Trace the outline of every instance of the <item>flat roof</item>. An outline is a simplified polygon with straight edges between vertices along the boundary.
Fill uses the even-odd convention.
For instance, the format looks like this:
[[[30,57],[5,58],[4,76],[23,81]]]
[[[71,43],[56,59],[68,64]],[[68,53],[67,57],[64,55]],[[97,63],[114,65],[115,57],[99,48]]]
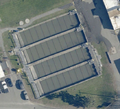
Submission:
[[[116,16],[110,17],[110,19],[114,29],[115,30],[120,28],[120,14],[118,15],[115,17]]]
[[[51,40],[49,40],[34,46],[27,49],[23,50],[23,52],[26,58],[28,64],[29,63],[34,62],[38,60],[42,59],[49,56],[60,52],[68,49],[72,47],[76,46],[80,44],[82,44],[86,42],[85,36],[84,36],[83,32],[80,32],[74,31],[63,35],[59,37],[57,37]]]
[[[108,9],[118,6],[119,6],[119,0],[103,0],[103,1],[107,10]]]
[[[114,30],[119,29],[120,27],[120,6],[119,5],[120,1],[118,0],[103,0],[105,6],[107,10],[108,14],[110,18],[110,20]]]
[[[96,75],[96,73],[93,65],[86,64],[83,66],[81,66],[66,72],[53,76],[42,81],[40,81],[40,83],[42,87],[44,94],[44,95],[58,90],[65,88],[69,86],[77,83],[87,79]]]
[[[79,31],[77,31],[76,27],[79,26],[79,21],[76,13],[73,15],[67,14],[61,16],[45,22],[36,25],[17,33],[14,35],[14,39],[16,43],[16,48],[20,55],[23,63],[24,63],[24,70],[28,73],[26,73],[29,77],[30,81],[34,88],[35,93],[37,97],[38,98],[50,93],[54,92],[67,87],[83,81],[98,75],[98,74],[94,65],[91,60],[92,58],[89,48],[89,43],[85,44],[87,41],[84,33],[82,29]],[[43,27],[44,32],[40,33]],[[47,35],[42,35],[42,34],[46,34]]]
[[[59,71],[64,70],[66,68],[70,67],[88,60],[92,58],[91,57],[89,53],[89,50],[87,49],[88,48],[84,49],[81,47],[72,51],[59,56],[54,58],[52,58],[48,60],[41,63],[37,64],[33,66],[37,75],[38,78],[49,75],[49,74],[56,73]],[[35,79],[37,79],[36,77]]]
[[[80,23],[76,14],[73,15],[67,14],[64,15],[59,17],[57,17],[51,20],[47,21],[43,23],[41,23],[38,25],[36,25],[31,28],[26,29],[20,32],[19,33],[19,37],[18,37],[21,47],[34,43],[34,42],[42,40],[52,36],[68,30],[76,27],[79,26]]]

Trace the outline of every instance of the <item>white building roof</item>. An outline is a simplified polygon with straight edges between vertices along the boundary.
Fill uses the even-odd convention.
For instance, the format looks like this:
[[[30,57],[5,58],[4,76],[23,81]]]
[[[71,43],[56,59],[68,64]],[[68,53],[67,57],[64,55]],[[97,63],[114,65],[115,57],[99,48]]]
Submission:
[[[115,30],[120,28],[120,0],[103,0],[105,6],[108,12],[108,14],[110,18],[114,31]],[[119,8],[119,9],[118,10],[118,8]]]
[[[6,77],[5,76],[5,75],[3,71],[1,64],[0,67],[0,78]]]
[[[114,29],[115,30],[120,28],[120,14],[115,17],[116,16],[114,16],[110,18],[112,24]]]
[[[116,6],[119,6],[119,0],[103,0],[103,1],[105,5],[106,9],[108,9],[112,8]]]

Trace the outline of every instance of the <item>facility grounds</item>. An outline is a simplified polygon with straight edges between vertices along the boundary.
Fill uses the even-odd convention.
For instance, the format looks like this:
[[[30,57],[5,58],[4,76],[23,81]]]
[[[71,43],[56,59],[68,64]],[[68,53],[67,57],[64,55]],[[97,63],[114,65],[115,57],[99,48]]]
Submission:
[[[66,88],[77,84],[92,78],[101,75],[100,70],[99,70],[101,66],[100,61],[98,61],[97,55],[88,42],[87,44],[87,40],[85,36],[84,30],[81,25],[76,11],[71,11],[73,12],[67,13],[65,14],[49,20],[28,28],[15,33],[13,35],[16,45],[15,51],[21,58],[24,67],[23,69],[26,73],[32,86],[34,90],[35,96],[38,99],[56,91],[59,91]]]

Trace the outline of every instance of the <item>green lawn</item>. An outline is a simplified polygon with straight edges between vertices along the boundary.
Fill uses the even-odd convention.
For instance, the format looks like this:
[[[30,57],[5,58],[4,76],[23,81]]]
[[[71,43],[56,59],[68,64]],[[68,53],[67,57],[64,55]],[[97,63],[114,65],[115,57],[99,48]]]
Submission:
[[[89,107],[102,107],[99,109],[103,109],[105,108],[105,104],[107,103],[111,103],[114,99],[116,93],[114,88],[113,85],[112,71],[108,63],[108,62],[107,58],[105,54],[106,48],[103,42],[102,42],[99,44],[93,43],[93,44],[97,49],[99,53],[102,57],[103,70],[102,75],[93,79],[87,81],[83,83],[72,87],[67,89],[68,93],[72,95],[75,95],[79,93],[80,91],[81,96],[85,96],[90,98],[91,104],[90,102]],[[67,106],[68,104],[63,102],[61,99],[62,98],[56,98],[52,100],[46,99],[48,98],[42,98],[44,99],[40,100],[41,101],[45,104],[49,104],[49,105],[51,104],[55,106]]]
[[[34,99],[34,92],[32,87],[28,79],[28,77],[27,77],[25,72],[24,71],[21,75],[25,88],[27,91],[28,95],[30,99]]]
[[[18,61],[16,60],[20,60],[19,56],[14,55],[10,56],[8,52],[9,51],[14,50],[12,49],[16,46],[15,45],[13,38],[11,34],[9,34],[9,31],[7,31],[2,34],[5,48],[7,54],[13,68],[16,69],[21,68],[22,67],[21,63],[20,65],[18,65]],[[27,91],[30,97],[31,95],[31,98],[35,98],[34,97],[33,93],[34,95],[33,90],[31,84],[30,84],[28,79],[25,73],[24,72],[21,74],[25,87],[25,88]],[[5,72],[6,76],[8,73],[6,70]],[[0,50],[1,52],[1,47]]]
[[[0,22],[0,27],[4,27],[9,26],[14,27],[12,26],[17,26],[19,21],[21,20],[25,21],[26,17],[27,18],[31,19],[30,18],[43,13],[48,11],[54,8],[56,8],[62,6],[71,2],[73,1],[71,0],[28,0],[30,1],[26,0],[0,0],[0,17],[2,20],[2,22]]]
[[[61,15],[70,11],[71,10],[76,9],[74,8],[76,7],[72,6],[68,8],[57,12],[44,17],[37,20],[32,23],[29,27],[34,25],[40,23],[49,19],[51,19],[57,16]]]
[[[108,61],[105,52],[106,52],[106,48],[104,43],[102,42],[99,44],[93,43],[93,44],[96,48],[98,51],[98,52],[102,57],[101,62],[102,60],[103,67],[103,71],[101,76],[95,78],[90,80],[67,89],[66,91],[71,95],[75,95],[80,93],[81,96],[89,97],[91,102],[90,101],[89,107],[94,107],[102,106],[102,107],[102,109],[104,109],[105,106],[103,105],[103,106],[101,105],[106,103],[111,103],[114,99],[116,93],[113,86],[114,82],[113,84],[112,71],[110,65],[109,66]],[[46,98],[44,98],[38,101],[40,102],[47,105],[60,106],[68,106],[68,103],[62,101],[61,98],[62,97],[60,97],[50,100]],[[7,51],[9,51],[13,49],[15,44],[14,43],[11,34],[7,34],[10,33],[8,31],[3,34],[4,45],[6,50]],[[12,56],[9,55],[8,52],[7,53],[8,55],[13,67],[15,68],[19,68],[20,66],[18,65],[16,60],[18,57],[14,55]],[[28,90],[31,90],[29,95],[33,98],[33,96],[31,88],[29,84],[26,86]]]
[[[20,59],[19,58],[18,56],[14,55],[10,55],[9,52],[10,51],[14,49],[15,45],[12,35],[8,32],[10,31],[7,31],[3,33],[2,36],[4,37],[2,37],[4,42],[4,46],[9,59],[11,63],[13,68],[17,69],[21,67],[23,66],[20,64],[18,64]]]
[[[15,46],[12,36],[12,35],[9,34],[9,31],[7,31],[2,34],[3,38],[2,36],[4,43],[5,49],[7,52],[13,50],[13,49]]]
[[[17,69],[22,67],[20,63],[19,65],[19,61],[16,61],[20,59],[19,58],[17,55],[11,55],[13,56],[9,56],[9,58],[13,68]]]
[[[14,50],[13,49],[15,46],[15,44],[11,34],[9,34],[9,31],[7,31],[3,33],[3,37],[5,49],[8,55],[10,60],[13,67],[17,69],[17,68],[21,67],[16,63],[19,63],[15,60],[19,58],[19,57],[14,55],[12,56],[9,55],[8,51]],[[68,8],[55,13],[42,18],[37,20],[32,23],[33,24],[29,26],[31,26],[44,21],[52,18],[60,15],[68,12],[69,11],[74,9],[74,6],[72,6]],[[25,77],[24,76],[23,80],[25,84],[26,88],[26,90],[28,90],[30,98],[32,98],[34,101],[34,97],[33,93],[34,95],[31,85],[29,83],[27,78]]]
[[[0,48],[0,61],[2,61],[3,57],[3,51],[1,47]]]

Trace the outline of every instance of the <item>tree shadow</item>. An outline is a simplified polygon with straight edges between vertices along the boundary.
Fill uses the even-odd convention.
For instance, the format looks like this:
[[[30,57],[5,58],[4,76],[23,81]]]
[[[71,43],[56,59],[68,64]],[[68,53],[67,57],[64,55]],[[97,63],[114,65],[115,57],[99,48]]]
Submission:
[[[109,106],[111,103],[109,102],[105,102],[101,105],[97,106],[98,109],[101,108]]]
[[[82,96],[79,94],[81,93],[74,95],[69,94],[67,91],[60,91],[62,92],[52,94],[47,96],[46,97],[46,98],[51,100],[55,98],[59,98],[64,102],[68,103],[68,104],[78,108],[81,107],[88,107],[88,106],[90,103],[90,99],[88,97]]]
[[[58,98],[58,94],[56,93],[52,93],[54,94],[51,94],[47,96],[46,97],[46,98],[51,100],[55,98]]]
[[[115,99],[115,94],[116,96],[115,92],[113,93],[114,92],[109,92],[103,91],[105,92],[101,92],[102,97],[101,95],[100,97],[102,102],[100,106],[99,104],[97,107],[99,109],[100,108],[104,108],[110,105]],[[104,96],[103,97],[103,95],[104,95]]]

